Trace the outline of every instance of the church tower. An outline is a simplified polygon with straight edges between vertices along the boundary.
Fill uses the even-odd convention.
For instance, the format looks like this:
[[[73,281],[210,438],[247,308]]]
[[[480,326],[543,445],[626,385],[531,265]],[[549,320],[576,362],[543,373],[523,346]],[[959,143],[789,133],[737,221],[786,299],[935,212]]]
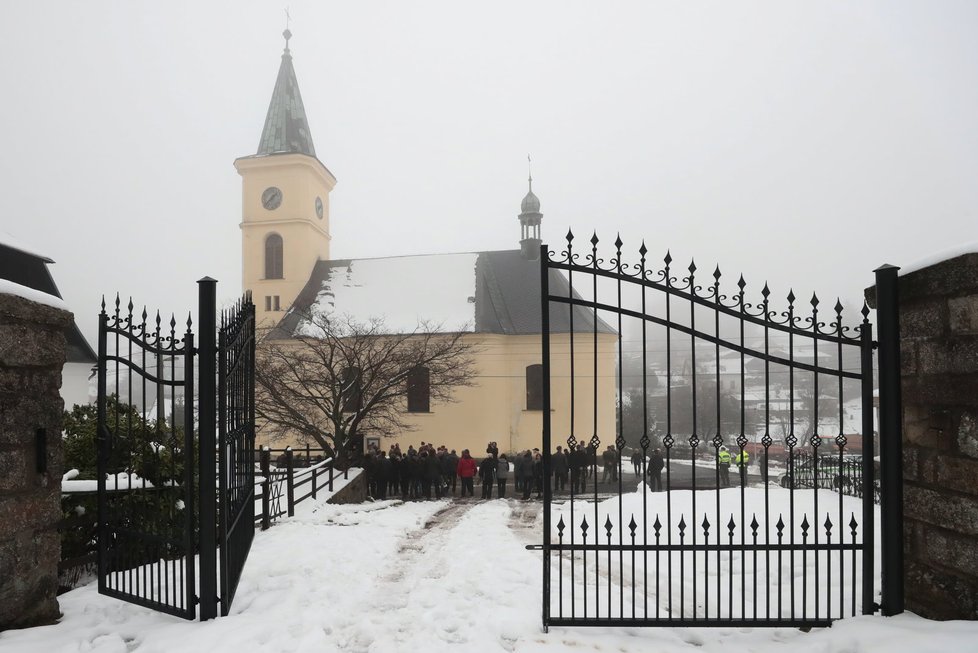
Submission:
[[[520,243],[522,256],[528,260],[537,260],[539,256],[541,243],[540,227],[542,216],[540,209],[540,201],[532,190],[532,172],[530,172],[528,181],[529,189],[521,204],[521,211],[519,218],[521,225],[521,238]]]
[[[269,325],[278,322],[306,283],[317,260],[330,258],[329,194],[337,180],[317,157],[297,82],[289,46],[290,30],[283,31],[285,47],[257,152],[235,160],[234,166],[242,178],[242,285],[244,290],[252,292],[258,324]]]

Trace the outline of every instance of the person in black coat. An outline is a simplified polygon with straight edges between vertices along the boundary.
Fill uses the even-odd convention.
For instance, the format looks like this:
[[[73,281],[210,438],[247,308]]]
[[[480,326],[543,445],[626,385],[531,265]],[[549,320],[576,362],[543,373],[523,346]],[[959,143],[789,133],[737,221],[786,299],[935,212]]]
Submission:
[[[424,468],[423,485],[426,499],[431,499],[431,488],[434,487],[436,498],[440,499],[443,495],[443,483],[441,473],[441,465],[436,455],[429,450],[425,456],[423,453]]]
[[[496,460],[491,456],[486,456],[481,461],[478,468],[478,474],[482,484],[482,499],[492,499],[492,487],[495,479],[496,465]]]
[[[517,473],[522,476],[521,489],[522,487],[522,498],[528,501],[533,487],[534,475],[534,464],[531,453],[528,449],[522,457],[521,463],[517,468]]]
[[[650,454],[648,465],[648,474],[652,491],[662,491],[662,484],[661,473],[664,467],[665,463],[661,450],[657,448]]]
[[[453,495],[456,493],[457,485],[457,469],[459,458],[454,449],[449,453],[445,453],[442,459],[442,470],[447,488],[450,488]]]
[[[374,470],[375,468],[377,498],[383,500],[387,498],[388,483],[390,479],[392,466],[384,451],[379,451],[374,462]]]
[[[569,469],[567,456],[564,453],[561,446],[558,446],[556,451],[551,458],[551,467],[554,477],[554,491],[565,491]]]

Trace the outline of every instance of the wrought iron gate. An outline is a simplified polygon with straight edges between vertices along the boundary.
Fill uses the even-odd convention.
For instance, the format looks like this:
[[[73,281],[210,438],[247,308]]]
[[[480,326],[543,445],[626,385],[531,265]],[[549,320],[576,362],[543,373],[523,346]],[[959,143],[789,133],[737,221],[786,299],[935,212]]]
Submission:
[[[220,591],[222,615],[228,614],[255,533],[255,398],[254,375],[255,337],[255,311],[249,292],[232,310],[222,312],[219,334],[218,429],[219,505],[220,573]]]
[[[97,402],[98,574],[99,593],[188,619],[195,618],[195,453],[194,420],[194,338],[189,317],[185,334],[179,334],[172,316],[167,329],[159,314],[150,322],[146,310],[134,315],[132,301],[123,309],[117,296],[113,313],[107,315],[104,299],[99,319]]]
[[[254,534],[254,308],[249,294],[222,315],[219,330],[216,323],[216,281],[210,278],[199,281],[199,349],[188,316],[186,333],[179,335],[172,316],[167,330],[159,315],[149,324],[146,310],[134,316],[132,301],[124,311],[117,296],[113,315],[106,314],[104,300],[99,321],[98,396],[98,580],[100,593],[189,619],[195,619],[199,603],[201,620],[228,613]]]
[[[544,466],[543,623],[549,625],[792,626],[826,625],[836,618],[875,611],[874,478],[873,336],[866,305],[855,328],[845,326],[841,301],[823,318],[815,295],[803,307],[791,291],[784,308],[774,306],[766,283],[756,303],[748,297],[742,275],[731,294],[723,293],[719,268],[703,283],[694,264],[677,273],[667,252],[661,270],[649,264],[643,242],[637,263],[625,262],[619,237],[611,260],[600,259],[596,234],[585,252],[575,251],[571,232],[559,256],[541,247],[544,388],[543,427]],[[862,499],[818,488],[779,487],[778,477],[795,478],[795,464],[801,454],[815,479],[825,470],[851,468],[851,450],[862,451]],[[588,317],[585,334],[580,325],[582,309]],[[614,330],[619,336],[610,340],[598,336]],[[636,468],[621,463],[631,453]],[[557,459],[552,447],[568,448]],[[602,487],[598,473],[613,479]],[[569,466],[569,492],[562,473]]]

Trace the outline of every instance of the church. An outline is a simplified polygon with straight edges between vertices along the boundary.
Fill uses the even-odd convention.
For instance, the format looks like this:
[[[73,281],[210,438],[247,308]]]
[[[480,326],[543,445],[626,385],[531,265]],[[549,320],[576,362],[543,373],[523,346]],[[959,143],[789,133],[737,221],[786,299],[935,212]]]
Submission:
[[[390,333],[412,333],[423,322],[463,335],[474,347],[475,384],[457,388],[452,402],[427,402],[423,388],[403,404],[406,432],[386,433],[378,444],[385,449],[397,442],[403,448],[424,441],[477,455],[493,440],[504,453],[541,447],[543,398],[540,277],[541,203],[532,190],[532,177],[519,214],[519,247],[511,250],[336,260],[330,256],[330,195],[338,180],[317,156],[289,48],[290,31],[284,31],[286,43],[256,154],[240,157],[233,164],[242,178],[242,288],[253,295],[258,325],[274,326],[268,337],[291,339],[300,327],[300,316],[310,311],[347,316],[362,321],[381,317]],[[575,420],[594,428],[602,442],[613,442],[616,431],[616,331],[590,311],[575,306],[572,320],[567,306],[550,306],[553,399],[552,422],[554,446],[563,443],[570,431],[570,327],[574,329]],[[551,269],[549,282],[553,295],[571,292],[566,277]],[[263,435],[259,425],[258,443],[271,444]],[[274,447],[305,443],[276,441]]]

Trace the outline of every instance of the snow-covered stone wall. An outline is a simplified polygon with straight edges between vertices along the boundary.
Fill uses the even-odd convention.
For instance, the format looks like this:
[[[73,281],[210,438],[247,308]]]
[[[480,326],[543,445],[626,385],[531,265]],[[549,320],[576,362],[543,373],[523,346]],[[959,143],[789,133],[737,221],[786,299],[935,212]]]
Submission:
[[[906,608],[924,617],[936,619],[978,619],[978,253],[967,253],[901,274],[899,285],[904,462],[905,576]]]
[[[0,292],[0,631],[52,622],[59,617],[57,594],[60,541],[57,525],[60,519],[60,483],[63,461],[61,441],[63,401],[59,393],[62,370],[66,357],[65,332],[72,323],[71,313],[46,303],[38,303],[20,293]]]

